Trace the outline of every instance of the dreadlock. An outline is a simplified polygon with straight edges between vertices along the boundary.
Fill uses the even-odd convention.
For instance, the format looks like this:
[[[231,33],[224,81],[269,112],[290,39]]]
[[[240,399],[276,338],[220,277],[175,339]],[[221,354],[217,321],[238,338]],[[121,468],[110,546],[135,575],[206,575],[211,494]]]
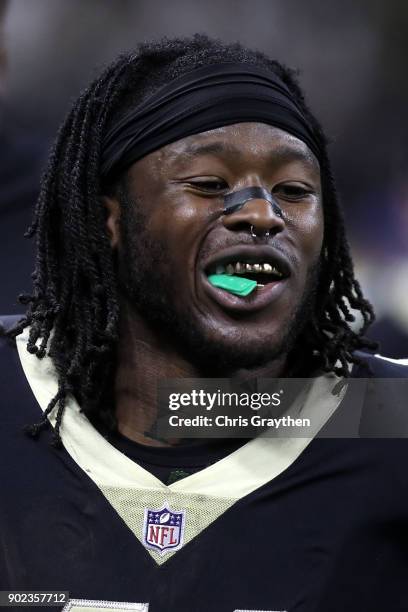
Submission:
[[[372,307],[364,297],[354,274],[342,216],[326,152],[327,142],[320,126],[308,110],[294,72],[259,52],[246,49],[239,44],[227,45],[202,35],[184,39],[164,39],[159,42],[140,45],[136,53],[122,55],[103,72],[79,97],[60,128],[45,172],[33,222],[27,233],[28,237],[36,236],[37,252],[32,294],[20,296],[20,302],[27,305],[25,317],[8,333],[14,338],[30,325],[27,350],[41,359],[48,353],[54,363],[58,378],[58,392],[49,404],[41,422],[28,428],[33,437],[48,426],[48,415],[56,409],[55,443],[60,444],[60,428],[68,394],[73,394],[88,417],[109,429],[115,428],[112,394],[116,347],[118,342],[119,302],[114,260],[105,227],[106,213],[100,197],[114,186],[102,184],[99,169],[102,139],[112,120],[122,116],[129,108],[139,104],[159,87],[194,67],[226,61],[243,62],[265,67],[278,75],[287,85],[321,140],[323,153],[321,162],[325,231],[322,255],[322,266],[315,308],[308,326],[302,333],[302,355],[313,359],[324,370],[347,376],[349,372],[348,364],[360,361],[354,351],[374,346],[363,336],[374,319]],[[354,320],[351,309],[360,313],[363,323],[357,332],[348,325]]]

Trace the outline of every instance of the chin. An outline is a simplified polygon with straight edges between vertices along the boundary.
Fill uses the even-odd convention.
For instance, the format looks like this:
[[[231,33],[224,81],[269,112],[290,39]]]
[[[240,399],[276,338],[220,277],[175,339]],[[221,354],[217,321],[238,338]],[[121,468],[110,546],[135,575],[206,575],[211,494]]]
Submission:
[[[189,355],[198,366],[202,367],[207,371],[214,371],[220,375],[239,369],[248,369],[262,366],[286,353],[289,344],[288,333],[263,334],[253,333],[249,330],[237,327],[233,329],[224,327],[205,331],[201,334],[198,333],[196,337],[201,336],[201,343],[191,343]]]

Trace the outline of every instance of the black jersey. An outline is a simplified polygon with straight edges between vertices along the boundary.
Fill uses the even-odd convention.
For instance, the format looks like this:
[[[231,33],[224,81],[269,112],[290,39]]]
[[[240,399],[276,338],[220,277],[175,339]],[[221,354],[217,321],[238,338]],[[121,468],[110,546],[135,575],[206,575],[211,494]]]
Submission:
[[[0,346],[1,404],[0,459],[0,590],[69,591],[71,599],[65,610],[142,610],[150,612],[358,612],[406,612],[408,608],[408,439],[256,438],[207,467],[168,486],[116,448],[94,429],[72,398],[67,406],[61,430],[64,448],[55,450],[48,430],[35,441],[22,434],[24,424],[37,422],[56,390],[55,371],[49,358],[39,360],[25,350],[26,336],[17,339],[18,351],[3,340]],[[343,412],[348,396],[329,393],[337,379],[329,374],[317,380],[318,389],[309,402],[309,409],[319,402],[323,408],[322,428]],[[407,377],[407,367],[367,355],[373,376]]]

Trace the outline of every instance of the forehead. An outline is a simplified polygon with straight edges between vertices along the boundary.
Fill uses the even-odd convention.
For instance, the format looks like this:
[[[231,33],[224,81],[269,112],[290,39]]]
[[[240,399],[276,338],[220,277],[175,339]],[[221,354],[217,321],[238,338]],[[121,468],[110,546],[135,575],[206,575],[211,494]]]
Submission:
[[[237,162],[248,159],[257,159],[261,162],[267,161],[267,163],[300,161],[316,170],[320,169],[317,158],[305,143],[293,135],[277,127],[262,123],[254,122],[245,122],[221,127],[186,137],[163,147],[151,155],[156,157],[161,163],[177,162],[181,161],[185,163],[210,156],[229,162]]]

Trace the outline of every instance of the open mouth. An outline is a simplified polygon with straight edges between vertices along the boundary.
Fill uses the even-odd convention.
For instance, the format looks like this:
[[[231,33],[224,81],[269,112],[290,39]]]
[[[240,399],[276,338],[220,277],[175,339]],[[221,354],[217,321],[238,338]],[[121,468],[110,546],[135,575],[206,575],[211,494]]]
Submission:
[[[247,279],[255,281],[257,284],[257,288],[262,288],[266,285],[273,282],[279,281],[285,278],[285,274],[274,265],[264,261],[258,261],[253,263],[248,261],[233,261],[227,264],[219,263],[208,268],[207,272],[207,276],[218,275],[225,275],[245,277]]]
[[[237,247],[221,252],[210,260],[204,268],[206,279],[205,285],[207,293],[221,306],[228,309],[249,311],[259,309],[271,303],[281,294],[291,273],[289,265],[283,256],[270,247],[248,247]]]

